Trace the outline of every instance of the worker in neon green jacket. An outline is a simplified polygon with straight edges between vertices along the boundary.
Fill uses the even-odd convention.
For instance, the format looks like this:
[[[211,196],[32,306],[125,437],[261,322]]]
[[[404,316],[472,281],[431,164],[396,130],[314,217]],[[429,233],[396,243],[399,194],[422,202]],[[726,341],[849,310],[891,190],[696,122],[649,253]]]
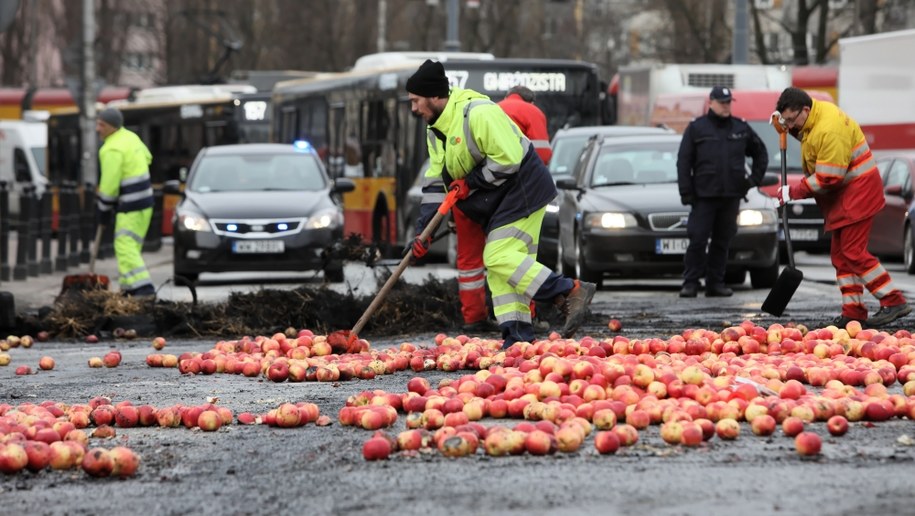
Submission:
[[[484,230],[486,241],[482,251],[487,283],[492,295],[494,313],[503,337],[503,348],[515,343],[534,340],[530,308],[530,300],[554,302],[566,317],[561,332],[566,339],[572,337],[583,322],[596,288],[595,284],[571,279],[550,270],[535,260],[546,205],[557,195],[552,177],[531,143],[500,107],[486,96],[469,89],[450,88],[442,63],[426,60],[406,83],[412,111],[428,124],[427,145],[430,157],[430,166],[423,180],[423,195],[415,233],[420,233],[444,198],[446,189],[458,191],[456,207]],[[422,258],[431,243],[416,237],[408,248],[414,258]]]
[[[114,222],[114,248],[118,266],[120,289],[125,295],[140,296],[155,296],[155,290],[141,254],[143,242],[151,222],[154,199],[149,172],[152,156],[148,149],[135,133],[123,127],[123,115],[115,108],[107,108],[98,114],[96,130],[104,142],[99,152],[101,174],[99,182],[97,207],[99,224],[107,226]]]

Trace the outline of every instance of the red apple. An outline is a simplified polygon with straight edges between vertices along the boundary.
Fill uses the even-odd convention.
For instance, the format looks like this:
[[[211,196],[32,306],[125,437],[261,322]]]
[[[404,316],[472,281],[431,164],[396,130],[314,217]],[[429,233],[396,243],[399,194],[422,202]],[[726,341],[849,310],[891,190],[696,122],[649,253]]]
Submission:
[[[140,460],[139,456],[127,447],[117,446],[108,451],[112,460],[113,466],[111,475],[123,478],[133,476],[138,468]]]
[[[388,458],[392,451],[391,443],[386,439],[382,437],[372,437],[365,442],[363,446],[363,457],[368,461],[383,460]]]
[[[790,416],[783,420],[782,425],[782,429],[784,434],[789,437],[794,437],[804,431],[804,421],[798,417]]]
[[[841,436],[845,434],[848,430],[848,422],[846,418],[840,415],[833,415],[827,422],[827,428],[830,434],[834,436]]]
[[[620,445],[618,436],[613,431],[600,431],[595,434],[594,441],[595,448],[597,449],[600,454],[613,454],[619,449]]]
[[[85,454],[81,464],[83,470],[92,477],[106,477],[110,476],[114,468],[114,464],[109,451],[103,448],[92,448]]]
[[[49,356],[42,356],[39,360],[39,368],[42,370],[51,370],[55,367],[55,362],[53,358]]]
[[[795,437],[795,447],[798,454],[802,456],[811,456],[819,454],[821,449],[822,443],[820,436],[812,432],[802,432]]]

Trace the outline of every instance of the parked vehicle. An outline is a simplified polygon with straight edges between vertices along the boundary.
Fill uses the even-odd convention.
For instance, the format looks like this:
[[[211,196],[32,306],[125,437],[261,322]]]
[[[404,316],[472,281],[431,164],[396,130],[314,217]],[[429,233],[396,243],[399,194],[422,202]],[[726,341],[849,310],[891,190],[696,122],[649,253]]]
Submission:
[[[915,29],[911,29],[840,39],[838,43],[839,49],[838,83],[839,89],[839,106],[859,123],[872,150],[915,150],[915,105],[912,101],[913,89],[915,82],[915,54],[911,50],[915,45]]]
[[[572,172],[578,161],[582,151],[590,139],[598,136],[609,137],[672,134],[672,130],[658,127],[640,126],[586,126],[562,129],[556,132],[551,142],[553,154],[549,165],[549,169],[555,181],[572,176]],[[560,195],[548,206],[544,217],[538,249],[538,261],[552,267],[557,271],[560,266],[558,259],[558,247],[559,225],[558,216]]]
[[[684,253],[688,245],[686,226],[690,208],[681,204],[677,182],[676,162],[681,138],[678,134],[630,137],[598,137],[591,140],[583,151],[571,177],[557,180],[557,186],[562,190],[559,211],[559,259],[564,273],[600,284],[604,276],[631,277],[652,277],[682,274]],[[779,272],[776,210],[774,200],[753,188],[742,203],[738,219],[738,232],[731,244],[725,282],[742,285],[749,270],[753,288],[769,288],[774,285]],[[771,184],[777,178],[768,172],[763,184]]]
[[[174,269],[177,282],[194,282],[202,272],[323,270],[326,281],[339,282],[344,280],[342,260],[329,258],[328,247],[343,239],[343,213],[340,195],[356,188],[351,180],[342,178],[333,181],[329,178],[319,157],[308,143],[298,142],[294,145],[278,144],[238,144],[203,148],[193,162],[182,197],[175,209],[174,226]],[[166,181],[166,192],[181,193],[179,180]]]
[[[25,189],[30,186],[34,187],[38,198],[45,194],[48,182],[45,172],[48,135],[46,122],[11,120],[0,120],[0,181],[6,182],[9,193],[9,214],[11,222],[15,225],[20,212],[20,197]]]
[[[909,273],[915,273],[915,241],[913,237],[912,218],[915,212],[915,151],[905,152],[879,153],[877,163],[884,186],[886,205],[875,217],[868,245],[868,249],[871,253],[885,258],[896,259],[902,258]]]

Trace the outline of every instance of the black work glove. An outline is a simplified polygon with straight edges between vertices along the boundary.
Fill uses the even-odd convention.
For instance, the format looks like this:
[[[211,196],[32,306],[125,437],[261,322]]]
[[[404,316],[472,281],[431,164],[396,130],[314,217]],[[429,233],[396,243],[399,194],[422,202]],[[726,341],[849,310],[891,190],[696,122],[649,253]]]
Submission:
[[[114,217],[114,209],[106,210],[102,210],[98,208],[96,210],[96,219],[97,225],[108,227],[112,225]]]
[[[693,197],[690,193],[686,195],[681,195],[681,204],[685,206],[692,205],[694,201]]]

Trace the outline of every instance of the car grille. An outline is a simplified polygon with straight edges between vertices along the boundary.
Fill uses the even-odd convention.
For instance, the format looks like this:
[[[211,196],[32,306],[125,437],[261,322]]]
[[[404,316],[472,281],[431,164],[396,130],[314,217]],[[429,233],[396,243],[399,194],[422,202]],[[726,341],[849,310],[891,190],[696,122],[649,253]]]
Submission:
[[[273,238],[291,235],[300,232],[304,226],[305,218],[293,218],[291,219],[259,219],[237,220],[213,219],[212,222],[215,227],[215,233],[219,235],[230,236],[238,238]]]
[[[688,212],[683,212],[653,213],[648,216],[650,228],[655,231],[685,231],[688,217]]]

